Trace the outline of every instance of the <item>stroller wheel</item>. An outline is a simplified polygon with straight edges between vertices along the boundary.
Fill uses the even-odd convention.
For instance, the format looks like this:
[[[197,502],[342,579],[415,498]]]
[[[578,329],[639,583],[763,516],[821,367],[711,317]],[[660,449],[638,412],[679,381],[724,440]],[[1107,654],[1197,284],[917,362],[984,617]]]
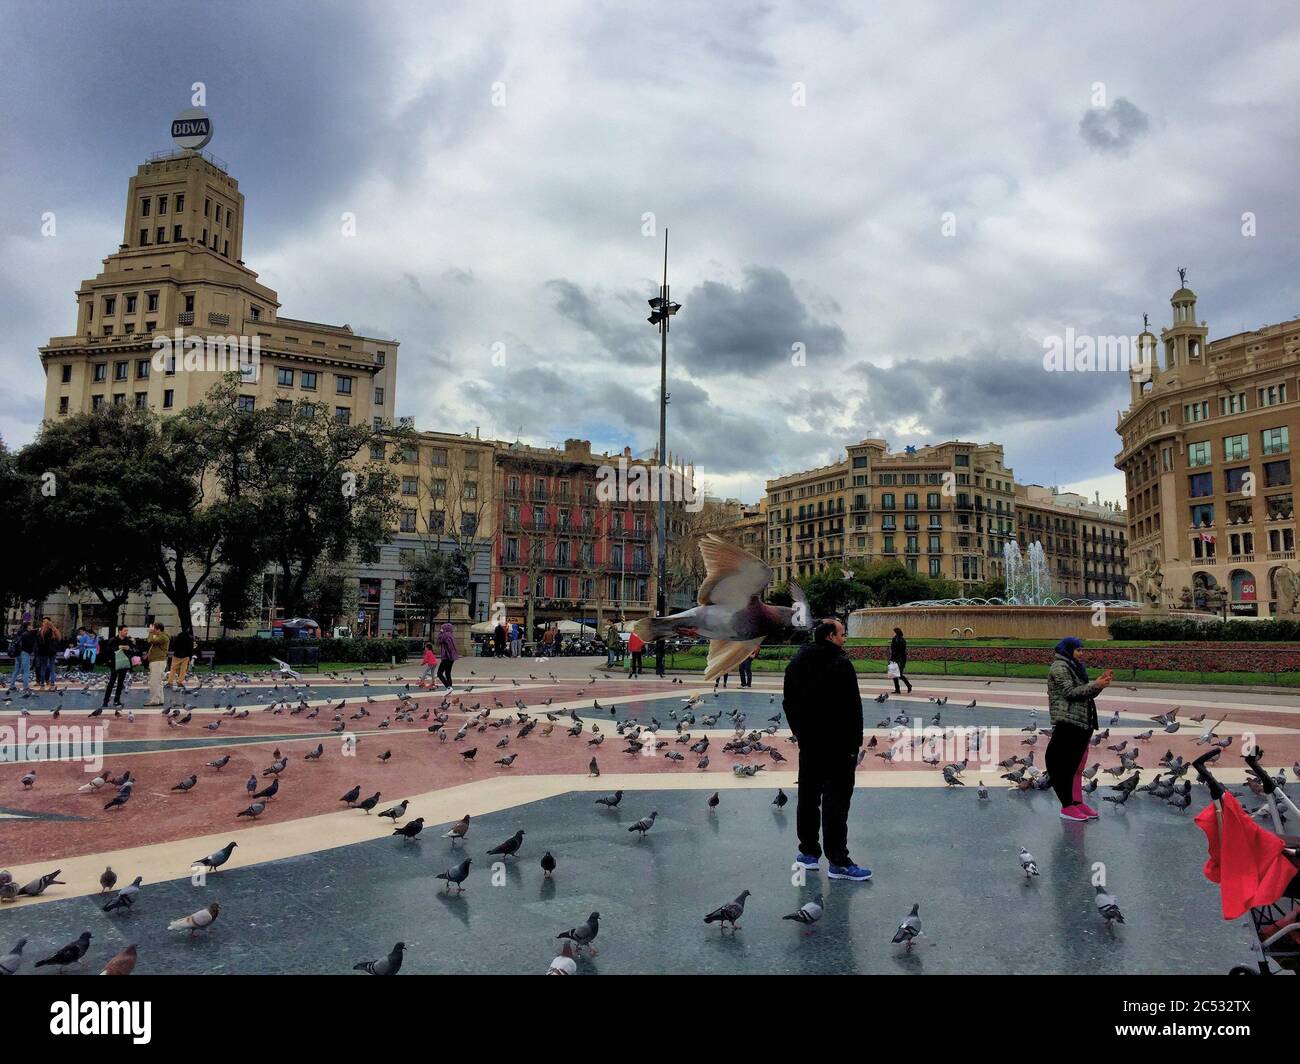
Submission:
[[[1255,975],[1259,974],[1258,971],[1248,966],[1238,965],[1229,970],[1229,975]]]

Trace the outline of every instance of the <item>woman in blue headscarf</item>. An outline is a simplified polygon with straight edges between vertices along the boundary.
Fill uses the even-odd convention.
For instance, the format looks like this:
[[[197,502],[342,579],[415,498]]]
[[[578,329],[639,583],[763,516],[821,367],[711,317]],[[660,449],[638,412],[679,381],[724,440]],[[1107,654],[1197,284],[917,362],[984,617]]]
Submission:
[[[1112,681],[1112,672],[1107,670],[1095,680],[1090,680],[1086,668],[1082,641],[1074,637],[1066,637],[1057,644],[1048,677],[1049,712],[1053,730],[1045,755],[1045,767],[1061,805],[1060,818],[1079,823],[1098,818],[1097,811],[1083,802],[1082,777],[1092,734],[1099,727],[1095,699]]]

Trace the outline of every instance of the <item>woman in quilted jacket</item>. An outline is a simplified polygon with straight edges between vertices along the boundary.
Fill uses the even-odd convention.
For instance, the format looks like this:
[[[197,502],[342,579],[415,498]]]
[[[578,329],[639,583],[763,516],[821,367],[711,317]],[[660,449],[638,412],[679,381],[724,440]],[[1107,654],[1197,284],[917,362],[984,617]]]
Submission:
[[[1112,673],[1108,669],[1095,680],[1090,680],[1086,669],[1082,640],[1069,636],[1057,644],[1048,677],[1048,694],[1052,734],[1045,755],[1045,767],[1054,790],[1061,804],[1060,819],[1076,822],[1098,819],[1097,811],[1083,802],[1082,777],[1092,735],[1098,727],[1095,699],[1112,681]]]

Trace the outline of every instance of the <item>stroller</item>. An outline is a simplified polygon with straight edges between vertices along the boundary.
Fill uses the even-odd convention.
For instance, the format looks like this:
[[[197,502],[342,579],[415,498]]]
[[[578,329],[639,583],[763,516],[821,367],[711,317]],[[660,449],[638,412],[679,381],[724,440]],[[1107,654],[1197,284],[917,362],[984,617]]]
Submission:
[[[1259,762],[1262,752],[1257,748],[1243,758],[1262,791],[1265,803],[1261,808],[1272,821],[1273,834],[1281,838],[1284,845],[1250,895],[1249,911],[1252,925],[1251,963],[1232,966],[1228,974],[1297,974],[1300,970],[1300,919],[1281,924],[1300,901],[1300,836],[1283,833],[1283,816],[1300,819],[1300,810]],[[1210,839],[1211,860],[1206,864],[1206,876],[1221,882],[1225,919],[1235,918],[1241,911],[1231,912],[1232,901],[1223,877],[1222,856],[1235,845],[1237,855],[1250,854],[1250,835],[1260,833],[1238,804],[1206,767],[1221,754],[1217,747],[1192,762],[1200,780],[1208,786],[1212,803],[1196,820]],[[1215,811],[1212,819],[1207,816],[1211,808]],[[1276,850],[1275,841],[1268,849]]]

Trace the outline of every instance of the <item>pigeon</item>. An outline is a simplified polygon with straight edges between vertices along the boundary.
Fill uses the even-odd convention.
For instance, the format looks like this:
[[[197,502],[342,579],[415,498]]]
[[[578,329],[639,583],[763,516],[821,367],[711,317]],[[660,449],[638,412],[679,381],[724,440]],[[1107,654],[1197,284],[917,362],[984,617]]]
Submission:
[[[598,934],[600,914],[592,911],[586,922],[561,933],[556,936],[557,940],[568,940],[574,943],[576,949],[580,952],[583,946],[590,946]]]
[[[380,792],[376,792],[367,798],[356,804],[355,807],[364,811],[368,815],[377,806],[380,796]]]
[[[139,895],[142,877],[138,875],[131,883],[118,891],[116,897],[102,907],[104,912],[108,912],[123,908],[128,910],[132,908]]]
[[[548,851],[545,852],[540,861],[540,865],[543,870],[544,878],[549,878],[555,870],[557,863],[553,855]]]
[[[593,755],[589,763],[588,770],[588,775],[591,777],[600,777],[600,770],[596,759]]]
[[[56,879],[62,869],[57,869],[50,873],[43,875],[19,888],[16,896],[39,897],[52,884],[65,885],[63,881]]]
[[[468,857],[454,869],[449,869],[436,875],[436,879],[446,880],[447,886],[448,893],[454,884],[459,892],[463,892],[462,884],[468,875],[472,860]]]
[[[894,944],[906,942],[906,951],[911,952],[913,940],[922,933],[922,925],[919,916],[919,904],[914,904],[909,914],[899,926],[892,940]]]
[[[771,804],[776,806],[778,810],[783,810],[789,800],[783,789],[778,788],[778,793]]]
[[[824,912],[823,905],[823,896],[819,893],[813,900],[804,904],[793,913],[785,915],[781,919],[795,921],[807,925],[814,924],[822,918]]]
[[[376,960],[360,962],[353,966],[353,971],[362,971],[372,975],[385,976],[398,974],[402,964],[404,952],[406,948],[404,942],[397,942],[387,956]]]
[[[647,644],[664,637],[681,636],[690,638],[707,637],[710,641],[709,655],[702,682],[713,681],[730,671],[752,654],[765,638],[805,624],[798,619],[807,615],[807,601],[801,588],[792,581],[788,585],[795,603],[794,607],[773,606],[762,601],[762,594],[772,581],[772,571],[762,560],[711,532],[698,541],[706,575],[697,595],[697,606],[673,615],[641,619],[633,629]]]
[[[206,767],[212,767],[220,771],[231,759],[231,755],[227,754],[220,757],[212,761],[206,763]]]
[[[304,756],[304,760],[309,761],[314,761],[318,760],[323,756],[324,750],[323,743],[319,743],[314,749]]]
[[[471,818],[470,814],[465,814],[461,820],[451,826],[448,832],[444,833],[442,837],[452,839],[453,843],[464,838],[467,834],[469,827]]]
[[[611,809],[616,808],[621,802],[624,791],[618,790],[611,796],[596,798],[595,803]]]
[[[210,870],[214,870],[224,865],[229,859],[233,850],[238,845],[233,840],[224,848],[193,862],[193,866],[201,866]]]
[[[409,800],[403,799],[400,803],[378,814],[379,817],[385,817],[390,819],[395,823],[399,819],[405,815],[407,808],[409,804]]]
[[[361,786],[358,784],[342,796],[339,800],[353,806],[360,797]]]
[[[478,749],[475,747],[462,752],[459,755],[463,761],[468,762],[472,761],[475,757]]]
[[[126,976],[132,974],[137,962],[137,945],[130,944],[108,961],[100,975],[107,976]]]
[[[168,925],[168,930],[188,930],[192,936],[196,931],[208,928],[215,922],[220,910],[219,903],[213,902],[206,907],[184,917],[171,921]]]
[[[76,941],[68,944],[49,957],[35,963],[35,967],[56,966],[61,969],[66,966],[80,961],[88,950],[92,936],[89,931],[83,931]]]
[[[521,848],[525,832],[519,829],[514,835],[497,846],[487,851],[488,855],[507,857],[515,856]]]
[[[101,875],[99,880],[101,888],[100,893],[104,893],[113,889],[117,881],[118,877],[111,867],[107,866],[105,870]]]
[[[978,800],[983,801],[989,801],[989,793],[987,788],[981,780],[979,783],[977,793]]]
[[[574,975],[577,971],[576,962],[573,958],[573,950],[571,944],[566,942],[562,948],[561,953],[553,959],[547,971],[547,975]]]
[[[1108,928],[1112,927],[1114,922],[1125,923],[1124,918],[1118,906],[1116,898],[1107,892],[1104,886],[1099,885],[1095,887],[1096,893],[1095,902],[1099,912],[1104,919]]]
[[[280,781],[277,775],[267,787],[259,791],[255,792],[252,796],[255,802],[265,799],[269,800],[278,793]]]
[[[739,929],[737,923],[743,914],[746,900],[752,893],[748,890],[744,890],[733,901],[723,905],[703,917],[706,924],[716,922],[720,924],[720,929],[725,931],[727,923],[731,925],[733,931]]]
[[[0,975],[15,975],[21,966],[23,959],[22,953],[27,942],[27,938],[21,938],[15,944],[9,953],[0,959]]]
[[[641,819],[632,824],[627,830],[631,832],[635,831],[640,833],[638,838],[644,838],[645,834],[650,830],[657,818],[657,811],[652,811],[648,816]]]
[[[720,794],[716,790],[709,798],[707,801],[707,805],[711,812],[716,809],[720,803]]]
[[[266,809],[266,803],[262,801],[256,801],[237,814],[237,818],[247,817],[251,819],[256,819]]]
[[[1025,874],[1026,878],[1035,877],[1040,875],[1038,867],[1032,855],[1024,846],[1019,847],[1019,855],[1020,865]]]
[[[403,836],[407,840],[412,840],[423,830],[424,820],[422,817],[417,817],[406,824],[396,828],[391,834]]]

